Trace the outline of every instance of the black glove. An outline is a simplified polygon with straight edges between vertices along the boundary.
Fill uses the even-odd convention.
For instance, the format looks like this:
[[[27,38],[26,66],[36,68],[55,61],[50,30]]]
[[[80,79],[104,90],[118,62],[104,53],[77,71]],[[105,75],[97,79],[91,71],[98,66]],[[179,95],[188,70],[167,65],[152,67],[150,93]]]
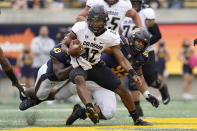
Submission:
[[[137,75],[137,74],[134,69],[130,69],[128,73],[128,77],[129,79],[133,79],[133,76]]]
[[[157,108],[159,105],[159,101],[156,97],[151,95],[152,94],[148,94],[149,97],[145,99],[153,105],[153,106]]]
[[[194,40],[194,46],[197,45],[197,38],[195,39]]]

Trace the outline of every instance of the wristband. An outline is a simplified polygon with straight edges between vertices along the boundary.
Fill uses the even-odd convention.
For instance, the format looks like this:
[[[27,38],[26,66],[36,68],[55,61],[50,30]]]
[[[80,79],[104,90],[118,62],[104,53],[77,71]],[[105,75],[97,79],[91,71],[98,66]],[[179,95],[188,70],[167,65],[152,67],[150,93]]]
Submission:
[[[134,75],[138,75],[137,74],[134,69],[130,69],[128,73],[133,77]]]
[[[145,98],[149,98],[149,96],[150,92],[148,90],[144,92],[143,95]]]

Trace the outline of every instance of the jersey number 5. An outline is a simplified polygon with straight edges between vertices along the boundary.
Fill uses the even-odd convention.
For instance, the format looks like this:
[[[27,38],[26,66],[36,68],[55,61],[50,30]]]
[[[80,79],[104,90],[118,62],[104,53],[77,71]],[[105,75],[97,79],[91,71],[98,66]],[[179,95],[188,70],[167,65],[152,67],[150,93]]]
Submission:
[[[118,21],[121,19],[117,17],[112,17],[111,23],[113,26],[114,27],[109,27],[109,29],[115,30],[118,26]]]

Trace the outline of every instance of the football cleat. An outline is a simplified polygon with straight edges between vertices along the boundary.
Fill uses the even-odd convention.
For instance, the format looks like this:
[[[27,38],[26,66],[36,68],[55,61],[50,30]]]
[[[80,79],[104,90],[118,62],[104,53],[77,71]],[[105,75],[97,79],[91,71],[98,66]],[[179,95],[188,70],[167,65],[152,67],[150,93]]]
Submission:
[[[163,105],[164,103],[165,105],[169,103],[170,101],[170,96],[168,91],[168,87],[164,84],[163,88],[159,89],[160,93],[161,93]]]
[[[37,99],[28,98],[24,100],[23,100],[20,105],[19,108],[22,112],[23,111],[29,108],[39,104],[40,102],[41,104],[41,101]]]
[[[86,109],[86,116],[90,118],[90,119],[94,124],[99,123],[99,117],[97,113],[96,112],[93,107],[89,107],[87,108]]]
[[[87,117],[86,118],[85,108],[82,108],[79,104],[75,104],[73,108],[73,112],[72,113],[69,117],[66,122],[66,125],[72,125],[76,120],[80,118],[81,119],[85,120]]]
[[[143,119],[137,119],[135,123],[134,121],[134,125],[139,126],[152,126],[152,123],[147,122],[142,120]]]
[[[24,91],[20,91],[19,89],[19,97],[21,101],[22,101],[28,98],[24,93]]]

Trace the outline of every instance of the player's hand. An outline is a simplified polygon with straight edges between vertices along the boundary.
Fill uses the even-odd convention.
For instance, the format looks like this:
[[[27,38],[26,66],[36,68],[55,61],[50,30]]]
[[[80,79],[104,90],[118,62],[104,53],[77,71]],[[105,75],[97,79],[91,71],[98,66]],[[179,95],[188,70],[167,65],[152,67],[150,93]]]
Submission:
[[[138,76],[134,69],[130,69],[128,73],[128,75],[129,79],[133,79],[136,83],[138,86],[142,86],[141,78]]]
[[[148,98],[145,99],[152,104],[152,106],[156,107],[156,109],[159,105],[159,101],[156,97],[151,95],[152,94],[148,94]]]
[[[197,46],[197,38],[193,40],[195,41],[193,42],[195,47],[196,44]]]
[[[72,55],[75,56],[79,56],[84,53],[84,49],[82,43],[81,45],[80,41],[76,40],[72,40],[69,46],[68,53],[69,54],[72,56]]]
[[[140,77],[138,75],[134,75],[133,78],[133,79],[136,83],[137,85],[141,87],[142,86],[142,82]]]

